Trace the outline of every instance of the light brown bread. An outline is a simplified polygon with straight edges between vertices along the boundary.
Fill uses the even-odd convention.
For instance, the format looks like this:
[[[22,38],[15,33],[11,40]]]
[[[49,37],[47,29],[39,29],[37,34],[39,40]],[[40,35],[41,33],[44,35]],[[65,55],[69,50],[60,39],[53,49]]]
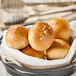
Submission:
[[[55,39],[53,43],[47,51],[46,49],[46,55],[47,59],[60,59],[64,58],[67,54],[70,48],[70,45],[66,42],[60,39]]]
[[[54,40],[54,33],[51,27],[51,25],[50,27],[47,23],[41,22],[39,22],[37,23],[30,28],[28,38],[30,44],[32,48],[38,51],[42,51],[46,50],[50,47]]]
[[[10,27],[6,33],[5,37],[7,45],[12,48],[19,49],[25,48],[25,47],[29,45],[28,38],[28,29],[23,26],[19,25],[14,25]]]
[[[61,17],[57,17],[55,18],[54,18],[50,20],[49,20],[48,24],[53,28],[56,40],[57,39],[59,39],[68,40],[70,36],[70,28],[69,24],[67,20]]]
[[[44,57],[44,52],[40,51],[38,51],[34,50],[31,46],[29,46],[25,48],[20,51],[25,54],[30,56],[39,58],[43,59]]]

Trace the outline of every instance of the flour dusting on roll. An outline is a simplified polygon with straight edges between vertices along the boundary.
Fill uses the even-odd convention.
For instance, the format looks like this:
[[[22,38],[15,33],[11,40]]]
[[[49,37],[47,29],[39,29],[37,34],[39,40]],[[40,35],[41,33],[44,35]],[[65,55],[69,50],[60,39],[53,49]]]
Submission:
[[[47,23],[41,22],[39,22],[37,23],[30,28],[28,38],[29,42],[33,49],[37,50],[38,51],[42,51],[46,50],[50,47],[54,40],[54,33],[52,27],[51,29],[51,25],[50,27]]]

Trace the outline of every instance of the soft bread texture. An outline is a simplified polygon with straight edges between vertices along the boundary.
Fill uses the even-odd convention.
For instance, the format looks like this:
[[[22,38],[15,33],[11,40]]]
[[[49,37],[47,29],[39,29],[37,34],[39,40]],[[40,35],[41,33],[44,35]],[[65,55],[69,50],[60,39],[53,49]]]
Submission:
[[[70,27],[68,21],[66,19],[59,17],[57,17],[52,19],[47,23],[53,28],[55,36],[56,39],[61,39],[65,40],[65,41],[69,39],[70,35]]]
[[[21,50],[21,52],[25,54],[30,56],[39,58],[44,59],[44,52],[40,51],[38,51],[34,50],[29,44],[29,46]]]
[[[18,49],[22,49],[29,45],[28,38],[28,29],[23,26],[19,25],[14,25],[10,27],[6,33],[5,38],[8,46],[12,48]]]
[[[60,59],[64,58],[67,54],[70,48],[70,45],[66,42],[60,39],[55,39],[53,43],[50,47],[46,52],[46,55],[47,59]]]
[[[41,22],[39,22],[37,23],[30,28],[28,38],[29,42],[33,49],[37,50],[38,51],[42,51],[46,50],[50,47],[54,40],[54,33],[51,27],[51,25],[50,27],[47,23]]]

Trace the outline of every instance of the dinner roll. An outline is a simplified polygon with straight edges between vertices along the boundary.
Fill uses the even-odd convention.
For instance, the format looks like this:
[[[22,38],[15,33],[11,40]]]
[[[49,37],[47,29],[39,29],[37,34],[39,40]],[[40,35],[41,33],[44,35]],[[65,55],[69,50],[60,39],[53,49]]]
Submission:
[[[30,28],[28,38],[29,42],[33,49],[37,50],[38,51],[43,51],[49,48],[53,42],[54,40],[54,33],[51,27],[51,25],[50,27],[47,23],[41,22],[39,22],[37,23]]]
[[[70,48],[70,45],[66,42],[60,39],[55,39],[53,43],[47,51],[46,49],[46,55],[47,59],[59,59],[64,58],[67,54]]]
[[[42,51],[38,51],[34,50],[31,46],[29,46],[25,48],[20,51],[25,54],[33,57],[42,58],[43,60],[44,56],[44,53]]]
[[[18,25],[14,25],[10,27],[6,33],[5,38],[7,45],[12,48],[16,49],[20,49],[25,48],[28,44],[29,46],[28,37],[28,32],[27,28],[23,27],[25,26]]]
[[[57,17],[52,19],[47,23],[53,28],[55,36],[56,39],[59,39],[68,40],[70,36],[70,29],[69,24],[67,20],[61,17]]]

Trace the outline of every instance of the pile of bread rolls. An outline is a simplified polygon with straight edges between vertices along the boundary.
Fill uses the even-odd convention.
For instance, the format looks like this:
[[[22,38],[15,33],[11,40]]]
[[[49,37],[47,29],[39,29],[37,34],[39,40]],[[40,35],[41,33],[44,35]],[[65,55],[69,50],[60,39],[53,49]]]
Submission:
[[[67,54],[70,48],[70,46],[66,41],[69,39],[70,35],[70,28],[69,24],[67,20],[61,17],[58,17],[54,18],[48,21],[48,23],[40,22],[38,22],[30,27],[30,29],[27,28],[23,26],[19,25],[14,25],[10,27],[6,33],[5,38],[7,45],[12,48],[17,49],[23,53],[30,56],[39,58],[44,59],[52,60],[55,59],[60,59],[64,58]]]

